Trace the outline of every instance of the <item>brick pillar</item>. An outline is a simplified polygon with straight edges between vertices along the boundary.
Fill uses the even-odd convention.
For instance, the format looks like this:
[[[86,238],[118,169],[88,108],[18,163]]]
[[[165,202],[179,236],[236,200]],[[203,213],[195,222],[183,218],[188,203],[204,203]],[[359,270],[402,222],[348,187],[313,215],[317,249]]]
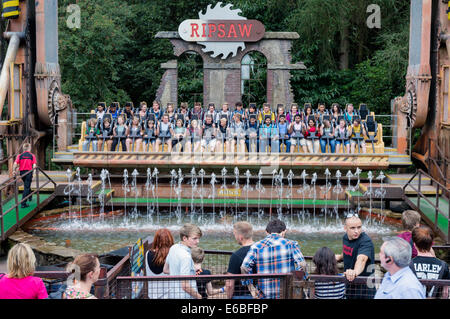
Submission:
[[[161,68],[166,69],[166,70],[161,79],[160,85],[157,91],[156,95],[156,99],[161,102],[162,107],[165,107],[169,102],[173,102],[176,108],[178,105],[178,79],[177,60],[172,60],[161,64]]]

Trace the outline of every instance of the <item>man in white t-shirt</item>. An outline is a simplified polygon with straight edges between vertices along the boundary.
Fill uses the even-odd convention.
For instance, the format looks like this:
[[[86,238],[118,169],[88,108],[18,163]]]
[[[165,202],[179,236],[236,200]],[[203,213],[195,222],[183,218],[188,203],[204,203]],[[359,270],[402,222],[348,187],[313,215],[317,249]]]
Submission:
[[[168,274],[171,276],[192,276],[196,275],[193,261],[191,255],[191,248],[198,246],[202,233],[199,227],[193,224],[187,223],[180,230],[180,237],[181,241],[171,247],[167,256],[165,265],[164,266],[164,273]],[[180,281],[172,281],[172,286],[169,293],[169,299],[200,299],[202,298],[197,289],[195,280],[184,280]]]

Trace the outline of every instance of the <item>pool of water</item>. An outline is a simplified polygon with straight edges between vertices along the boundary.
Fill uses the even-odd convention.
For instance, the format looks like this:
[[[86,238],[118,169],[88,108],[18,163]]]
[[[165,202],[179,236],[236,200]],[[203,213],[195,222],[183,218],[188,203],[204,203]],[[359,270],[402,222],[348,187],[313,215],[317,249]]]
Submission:
[[[283,214],[271,216],[254,213],[243,213],[232,215],[226,215],[221,213],[211,214],[204,214],[196,213],[192,214],[178,213],[145,214],[109,215],[98,217],[87,216],[82,218],[72,218],[77,216],[64,215],[54,218],[33,221],[30,225],[28,232],[41,237],[47,241],[63,246],[70,242],[70,247],[85,252],[91,252],[100,254],[134,244],[139,238],[144,239],[153,235],[159,229],[164,227],[171,230],[176,242],[179,241],[179,229],[184,223],[189,222],[196,224],[200,227],[203,233],[199,246],[208,250],[220,250],[233,251],[239,248],[232,233],[232,226],[234,222],[241,220],[249,221],[254,226],[254,240],[259,240],[265,237],[265,227],[271,217],[279,217],[287,224],[287,238],[298,241],[304,255],[312,256],[319,247],[327,246],[337,253],[341,253],[344,231],[342,222],[343,218],[332,213],[313,216],[308,212],[295,211],[291,214]],[[363,229],[373,240],[375,247],[375,252],[378,253],[384,237],[396,235],[400,229],[397,225],[391,225],[372,219],[363,218]]]

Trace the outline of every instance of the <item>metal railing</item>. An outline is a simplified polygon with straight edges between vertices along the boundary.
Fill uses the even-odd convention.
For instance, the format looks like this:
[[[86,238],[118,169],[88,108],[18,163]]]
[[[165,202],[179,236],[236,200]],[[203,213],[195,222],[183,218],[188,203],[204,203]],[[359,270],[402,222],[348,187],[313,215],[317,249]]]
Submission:
[[[0,174],[2,173],[3,169],[2,170],[4,163],[8,164],[9,160],[16,158],[21,152],[23,145],[32,137],[28,136],[22,141],[22,142],[19,147],[16,153],[0,160]]]
[[[6,239],[10,230],[15,228],[21,221],[24,217],[20,218],[19,209],[19,205],[25,202],[29,199],[31,199],[34,194],[36,194],[37,204],[36,208],[41,204],[40,195],[41,189],[45,187],[47,184],[52,183],[55,189],[56,188],[56,184],[40,167],[36,167],[29,171],[25,174],[20,176],[16,175],[10,178],[3,183],[0,187],[0,208],[1,240]],[[24,198],[19,201],[19,187],[22,182],[19,181],[26,176],[34,172],[36,173],[36,189],[29,194]],[[4,222],[5,216],[15,209],[16,220],[15,221],[15,225],[7,230],[4,229]],[[39,178],[39,171],[48,179],[45,183],[40,185]],[[10,208],[5,211],[3,209],[4,205],[10,200],[14,200],[14,204]],[[12,186],[13,190],[13,196],[7,196],[7,194],[10,190],[9,190]]]
[[[225,287],[229,280],[235,285],[231,296],[245,296],[250,297],[250,293],[246,284],[251,283],[258,288],[261,281],[268,280],[276,283],[277,294],[273,297],[283,299],[315,299],[321,297],[320,290],[326,289],[331,287],[334,291],[340,290],[340,296],[347,299],[358,298],[364,299],[373,298],[375,291],[366,286],[371,284],[376,285],[380,284],[384,274],[377,269],[375,276],[367,277],[360,276],[350,283],[343,275],[315,275],[315,269],[311,256],[306,256],[307,268],[310,275],[305,280],[303,272],[296,272],[285,274],[270,274],[236,275],[226,274],[227,267],[232,251],[215,251],[207,250],[205,254],[205,258],[202,264],[202,268],[210,270],[213,275],[203,276],[164,276],[130,277],[131,270],[129,255],[124,256],[115,266],[108,271],[102,266],[98,281],[94,285],[92,293],[99,299],[124,299],[139,298],[148,299],[152,297],[169,298],[168,292],[164,296],[164,291],[172,289],[171,298],[181,297],[176,295],[176,287],[174,283],[182,281],[195,282],[202,286],[210,282],[213,289],[211,298],[218,299],[226,299],[230,296],[219,288]],[[33,275],[43,279],[49,294],[63,288],[71,273],[64,271],[36,271]],[[434,286],[435,294],[426,296],[430,298],[443,298],[449,295],[444,292],[444,287],[450,287],[450,280],[419,280],[426,288],[429,293]],[[144,242],[144,246],[148,247],[148,242]]]
[[[421,202],[423,198],[426,202],[434,208],[435,213],[434,220],[430,219],[423,212],[421,215],[429,224],[433,225],[433,229],[440,234],[443,238],[448,244],[450,241],[450,204],[448,208],[448,212],[444,212],[440,206],[440,199],[441,197],[449,201],[450,199],[450,192],[445,185],[443,185],[431,176],[419,168],[416,172],[403,187],[404,200],[414,207],[415,210],[421,212]],[[434,204],[430,199],[430,198],[423,193],[421,188],[422,184],[422,176],[429,178],[431,183],[430,184],[436,188],[436,192]],[[438,219],[440,213],[447,220],[448,226],[447,233],[440,229],[438,225]],[[408,186],[417,193],[417,203],[412,202],[405,194],[405,191]],[[418,181],[417,188],[412,182],[418,175]]]
[[[450,179],[447,175],[449,169],[450,161],[445,155],[443,151],[441,149],[436,141],[430,137],[428,139],[428,149],[429,155],[427,159],[427,164],[429,172],[431,168],[431,166],[435,167],[440,177],[443,184],[450,183]],[[437,152],[437,156],[436,158],[432,156],[431,152],[431,148],[432,142],[433,142]]]

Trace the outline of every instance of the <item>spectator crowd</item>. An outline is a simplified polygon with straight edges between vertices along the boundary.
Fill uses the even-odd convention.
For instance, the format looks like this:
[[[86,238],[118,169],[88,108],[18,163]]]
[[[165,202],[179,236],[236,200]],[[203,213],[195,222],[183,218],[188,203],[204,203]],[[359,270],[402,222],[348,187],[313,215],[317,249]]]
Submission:
[[[254,242],[252,225],[244,220],[233,224],[233,235],[240,248],[233,252],[229,259],[226,275],[242,275],[238,277],[229,276],[221,286],[213,285],[211,277],[212,271],[204,266],[205,251],[199,246],[203,233],[197,225],[186,223],[179,230],[179,241],[175,242],[171,230],[164,228],[157,230],[145,256],[146,276],[190,276],[189,279],[171,280],[167,277],[148,281],[148,299],[203,299],[213,297],[239,299],[277,299],[282,297],[281,279],[271,275],[299,272],[304,279],[312,278],[314,285],[314,294],[307,297],[319,299],[400,299],[448,298],[448,285],[424,285],[418,280],[450,280],[449,265],[436,257],[432,247],[434,242],[433,232],[429,227],[420,225],[420,216],[417,212],[409,210],[402,213],[403,232],[394,237],[385,238],[380,248],[380,265],[386,271],[378,288],[371,280],[358,281],[359,276],[368,279],[375,275],[375,249],[371,237],[363,231],[362,222],[357,213],[348,214],[344,221],[344,234],[342,240],[342,252],[335,254],[329,247],[320,247],[312,257],[313,267],[309,269],[298,242],[288,239],[288,230],[285,223],[278,219],[271,219],[265,228],[266,237]],[[0,274],[0,299],[44,299],[49,297],[42,279],[34,276],[36,257],[28,244],[18,243],[8,251],[7,274]],[[93,286],[100,274],[100,264],[98,256],[93,254],[82,254],[67,265],[67,271],[72,275],[69,285],[55,298],[74,299],[94,299]],[[339,273],[338,264],[343,261],[343,272]],[[258,277],[247,276],[253,274],[262,275]]]

